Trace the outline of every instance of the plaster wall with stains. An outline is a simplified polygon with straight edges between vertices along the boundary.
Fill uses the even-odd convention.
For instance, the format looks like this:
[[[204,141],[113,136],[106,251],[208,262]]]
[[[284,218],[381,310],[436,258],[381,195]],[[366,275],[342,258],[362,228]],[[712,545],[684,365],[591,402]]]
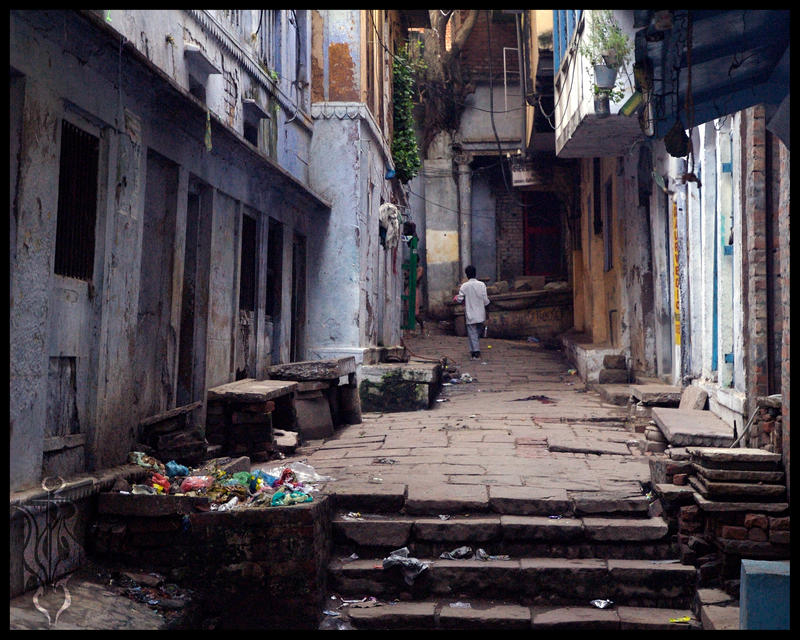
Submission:
[[[194,358],[197,400],[203,398],[207,384],[234,380],[236,361],[241,216],[245,208],[257,218],[262,240],[270,217],[284,225],[283,296],[291,296],[291,234],[308,234],[325,214],[326,205],[289,172],[258,154],[235,129],[215,117],[211,122],[212,152],[205,149],[206,113],[164,70],[135,57],[114,38],[77,11],[11,13],[10,48],[15,103],[19,109],[12,156],[10,311],[10,475],[12,491],[37,484],[44,470],[64,474],[122,463],[135,440],[138,422],[147,415],[176,406],[176,378],[187,227],[187,201],[190,184],[203,185],[210,197],[200,216],[207,274],[199,279],[197,330]],[[89,282],[53,274],[62,119],[99,138],[98,202],[93,279]],[[64,388],[76,405],[82,445],[63,450],[62,460],[48,468],[44,445],[54,390]],[[276,352],[287,356],[291,322],[290,300],[284,302]],[[273,353],[263,314],[262,295],[256,333],[262,361]],[[143,289],[142,278],[158,255],[158,278]],[[144,332],[142,319],[157,314],[156,330]],[[115,26],[137,16],[111,14]],[[264,289],[265,268],[262,260],[256,288]],[[160,196],[147,204],[147,182]],[[145,15],[140,26],[156,29]],[[169,215],[152,215],[168,204]],[[70,377],[58,379],[60,369]],[[164,62],[150,51],[158,65]]]
[[[392,202],[394,185],[384,176],[391,164],[389,143],[370,109],[362,100],[362,77],[365,72],[363,38],[366,24],[362,10],[323,10],[312,12],[312,114],[315,119],[309,166],[312,188],[332,203],[330,216],[309,238],[311,252],[319,258],[316,266],[309,273],[308,351],[310,356],[324,358],[353,354],[359,364],[367,347],[399,344],[402,276],[402,251],[383,248],[380,242],[378,210],[382,202]]]

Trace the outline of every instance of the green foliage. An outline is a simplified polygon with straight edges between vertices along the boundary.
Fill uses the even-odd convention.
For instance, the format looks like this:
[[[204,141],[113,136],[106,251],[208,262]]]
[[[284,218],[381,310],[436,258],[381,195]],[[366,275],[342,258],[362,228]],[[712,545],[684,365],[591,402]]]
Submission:
[[[415,132],[415,126],[413,113],[415,89],[415,76],[425,66],[420,57],[412,56],[407,43],[394,57],[393,72],[393,126],[394,132],[392,144],[392,155],[397,177],[404,184],[415,177],[421,168],[421,162]]]
[[[592,64],[608,64],[617,68],[624,65],[628,61],[633,49],[631,41],[616,21],[611,10],[593,10],[590,18],[587,32],[583,36],[579,49],[581,54],[589,59]]]
[[[619,82],[611,89],[602,89],[596,85],[593,86],[595,96],[599,96],[602,94],[606,94],[612,102],[619,102],[623,98],[625,94],[624,89]]]

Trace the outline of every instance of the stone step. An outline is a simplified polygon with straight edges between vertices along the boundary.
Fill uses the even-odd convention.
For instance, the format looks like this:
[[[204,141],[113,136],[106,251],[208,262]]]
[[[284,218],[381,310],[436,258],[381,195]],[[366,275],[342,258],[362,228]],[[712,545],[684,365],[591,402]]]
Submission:
[[[577,559],[546,557],[525,557],[520,559],[496,560],[416,558],[416,566],[423,564],[428,567],[412,577],[405,576],[400,565],[383,569],[383,558],[373,558],[345,561],[335,558],[328,565],[329,588],[344,597],[368,594],[380,599],[393,598],[420,600],[442,598],[464,599],[469,598],[501,600],[524,606],[587,606],[595,599],[609,599],[618,606],[675,608],[688,609],[694,596],[696,568],[674,562],[616,559]]]
[[[727,448],[734,442],[733,429],[724,421],[710,411],[691,410],[674,408],[654,407],[651,413],[652,418],[670,444],[674,447],[689,447],[694,446]]]
[[[320,494],[331,496],[335,510],[348,510],[376,513],[397,513],[403,511],[410,514],[436,516],[441,514],[494,513],[513,515],[567,516],[582,515],[611,516],[615,515],[647,517],[649,502],[644,495],[629,492],[597,491],[578,491],[570,492],[557,488],[524,487],[492,485],[488,488],[478,485],[459,485],[457,495],[452,485],[420,487],[398,483],[365,483],[342,481],[324,484],[319,487]]]
[[[361,608],[345,607],[341,609],[343,617],[357,630],[403,629],[496,630],[560,629],[569,630],[682,630],[699,627],[698,619],[687,609],[674,609],[624,606],[601,609],[593,606],[533,607],[482,600],[462,600],[450,598],[413,602],[386,603],[379,606]],[[670,620],[681,620],[688,617],[690,622],[670,622]]]
[[[333,540],[339,549],[364,553],[364,549],[389,551],[406,546],[421,554],[438,555],[467,545],[474,551],[481,547],[492,555],[529,555],[534,548],[549,555],[575,555],[595,553],[602,557],[639,557],[646,552],[649,557],[665,558],[670,551],[667,522],[662,517],[642,518],[613,518],[590,516],[579,518],[552,518],[544,516],[491,515],[455,516],[446,520],[436,517],[417,517],[397,515],[363,514],[359,516],[339,513],[332,518]]]
[[[651,405],[673,407],[678,407],[680,403],[682,392],[681,387],[657,383],[646,383],[644,384],[636,384],[630,385],[631,393],[635,399],[645,405]]]
[[[592,390],[598,392],[603,399],[610,404],[621,406],[626,406],[631,396],[630,384],[596,384],[591,386]]]

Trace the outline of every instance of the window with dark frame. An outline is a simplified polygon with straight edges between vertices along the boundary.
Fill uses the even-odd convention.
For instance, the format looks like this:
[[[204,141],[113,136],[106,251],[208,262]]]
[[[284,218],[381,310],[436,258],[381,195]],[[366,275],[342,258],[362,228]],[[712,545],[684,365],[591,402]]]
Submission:
[[[64,120],[62,126],[60,157],[59,184],[54,272],[60,275],[88,281],[92,281],[95,253],[95,231],[97,208],[99,153],[99,138],[84,131]]]
[[[247,215],[243,215],[242,220],[241,247],[240,282],[239,309],[249,311],[255,311],[256,275],[256,268],[257,225],[255,219]]]

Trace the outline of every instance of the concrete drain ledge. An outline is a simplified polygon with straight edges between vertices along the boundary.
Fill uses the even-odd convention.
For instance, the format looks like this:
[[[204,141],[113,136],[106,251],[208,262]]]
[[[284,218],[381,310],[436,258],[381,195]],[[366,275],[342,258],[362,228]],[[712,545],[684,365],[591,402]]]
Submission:
[[[289,506],[244,508],[225,511],[210,511],[207,499],[182,496],[121,495],[109,493],[100,495],[97,520],[92,528],[91,541],[95,554],[128,566],[160,573],[198,593],[203,617],[224,619],[225,628],[316,628],[325,598],[327,566],[330,558],[331,534],[330,500],[324,496],[315,497],[313,501]]]
[[[123,479],[129,482],[144,479],[147,475],[147,469],[138,465],[127,464],[101,470],[95,474],[78,476],[64,480],[60,478],[45,478],[40,486],[10,494],[10,506],[31,506],[34,502],[56,497],[67,500],[79,500],[110,489],[118,479]]]

